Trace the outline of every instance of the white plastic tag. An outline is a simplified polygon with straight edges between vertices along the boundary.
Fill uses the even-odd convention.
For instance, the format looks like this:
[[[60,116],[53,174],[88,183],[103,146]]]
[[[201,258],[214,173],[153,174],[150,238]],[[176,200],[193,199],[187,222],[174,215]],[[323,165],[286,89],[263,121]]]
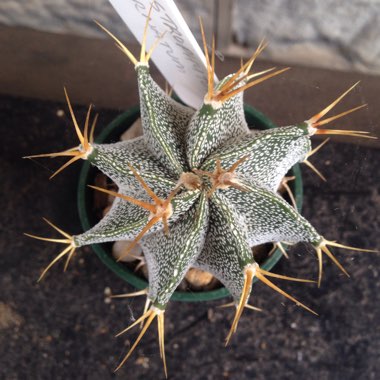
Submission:
[[[161,72],[169,84],[181,99],[188,105],[197,108],[202,104],[204,96],[207,92],[207,74],[205,57],[200,47],[178,9],[173,0],[155,0],[152,9],[147,38],[147,45],[148,49],[153,44],[154,40],[158,37],[166,30],[166,33],[162,40],[156,48],[152,55],[152,60]],[[145,24],[149,9],[152,3],[152,0],[109,0],[112,5],[136,38],[141,43]]]

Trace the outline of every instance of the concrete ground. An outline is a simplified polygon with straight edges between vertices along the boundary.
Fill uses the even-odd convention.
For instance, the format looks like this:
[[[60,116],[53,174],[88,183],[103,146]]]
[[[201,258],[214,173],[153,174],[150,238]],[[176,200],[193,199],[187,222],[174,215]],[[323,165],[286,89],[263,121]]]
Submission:
[[[55,266],[41,283],[36,282],[41,270],[58,252],[58,246],[29,239],[22,232],[51,236],[51,230],[40,218],[46,217],[70,233],[81,232],[76,206],[76,189],[80,164],[73,165],[51,181],[47,178],[60,164],[55,160],[21,160],[22,156],[39,152],[59,151],[76,143],[66,106],[60,103],[5,96],[0,96],[2,147],[0,153],[1,180],[0,261],[0,379],[161,379],[163,375],[155,328],[148,332],[127,364],[114,375],[113,370],[126,352],[137,335],[135,330],[116,339],[114,335],[142,313],[143,298],[105,302],[104,290],[110,287],[114,293],[132,291],[131,287],[110,272],[88,248],[79,251],[66,273],[62,273],[62,263]],[[166,313],[166,352],[170,379],[378,379],[380,375],[380,254],[335,250],[337,256],[352,276],[347,278],[327,259],[322,286],[281,283],[283,287],[319,313],[319,317],[313,316],[261,284],[254,285],[252,301],[264,310],[263,314],[246,310],[230,345],[226,349],[223,344],[233,316],[233,310],[215,308],[224,301],[197,303],[172,303]],[[312,160],[329,180],[324,184],[315,174],[304,168],[304,215],[326,238],[346,244],[367,248],[380,248],[379,225],[380,203],[378,171],[380,150],[330,141]],[[277,273],[309,278],[317,276],[317,263],[315,255],[307,245],[298,245],[290,251],[290,261],[284,259],[274,268]],[[119,111],[99,110],[100,114],[99,127],[105,125],[117,115]],[[84,120],[86,107],[75,106],[79,120]]]

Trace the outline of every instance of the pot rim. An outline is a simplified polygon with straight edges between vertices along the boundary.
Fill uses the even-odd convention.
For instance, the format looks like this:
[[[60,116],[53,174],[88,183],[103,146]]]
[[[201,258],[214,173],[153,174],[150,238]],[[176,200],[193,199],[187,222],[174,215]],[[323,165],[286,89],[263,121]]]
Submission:
[[[80,220],[83,229],[87,230],[95,224],[95,216],[91,214],[92,196],[87,185],[93,177],[95,170],[87,160],[82,164],[77,192],[77,203]],[[103,243],[101,244],[92,244],[91,247],[102,262],[112,271],[126,282],[138,289],[143,289],[148,287],[148,282],[137,275],[123,263],[115,261],[109,248],[111,243]],[[113,141],[110,137],[115,131],[120,129],[118,136],[126,130],[137,120],[140,115],[140,111],[139,106],[134,106],[117,117],[103,130],[95,140],[96,144],[109,140]],[[206,291],[175,291],[170,300],[179,301],[194,302],[216,300],[231,295],[223,285],[222,287],[214,290]],[[245,115],[248,125],[253,125],[259,129],[270,129],[278,127],[274,123],[258,110],[251,106],[245,104],[244,109]],[[296,178],[291,184],[292,190],[296,201],[297,209],[301,211],[303,199],[303,190],[301,169],[298,163],[292,167],[291,172]],[[266,259],[262,265],[263,269],[270,271],[282,257],[281,251],[277,248],[271,256]],[[257,278],[253,280],[256,282]]]

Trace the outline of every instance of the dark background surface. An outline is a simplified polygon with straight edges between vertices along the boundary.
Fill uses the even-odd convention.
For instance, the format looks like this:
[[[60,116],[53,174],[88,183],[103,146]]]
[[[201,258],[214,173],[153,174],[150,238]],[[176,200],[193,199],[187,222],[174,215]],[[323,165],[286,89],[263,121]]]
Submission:
[[[21,156],[62,150],[77,143],[62,92],[62,84],[67,85],[78,119],[84,121],[86,107],[76,105],[92,102],[99,107],[98,131],[121,112],[138,102],[134,69],[109,41],[37,32],[26,29],[0,27],[0,128],[2,132],[0,156],[1,181],[0,258],[0,379],[163,379],[155,326],[146,335],[128,362],[116,375],[112,372],[137,336],[136,329],[119,338],[112,337],[142,313],[144,298],[105,302],[104,290],[109,286],[115,294],[134,290],[109,271],[89,249],[80,249],[66,273],[62,273],[62,263],[55,266],[41,283],[35,283],[41,271],[63,247],[26,238],[23,232],[52,237],[54,232],[41,220],[46,217],[68,232],[74,234],[82,232],[75,202],[80,163],[71,166],[51,181],[49,177],[63,162],[58,159],[22,160]],[[233,310],[215,308],[225,301],[188,304],[171,302],[166,313],[166,352],[170,379],[380,379],[380,254],[343,251],[336,248],[335,253],[352,276],[349,280],[327,259],[322,286],[280,282],[281,286],[320,314],[317,318],[260,284],[254,286],[251,302],[264,309],[263,313],[245,311],[230,345],[225,349],[224,341],[233,318]],[[328,239],[355,246],[380,249],[379,224],[380,205],[379,166],[380,153],[377,149],[359,145],[364,141],[349,139],[350,145],[330,141],[311,161],[328,177],[326,184],[304,166],[304,216]],[[359,79],[362,83],[344,101],[333,115],[362,103],[369,103],[368,107],[334,124],[331,128],[367,130],[380,136],[378,98],[380,78],[373,76],[297,67],[283,75],[248,91],[244,99],[282,126],[304,120],[320,110]],[[300,244],[291,250],[289,262],[284,259],[274,268],[277,273],[309,278],[318,276],[316,255],[308,246]],[[239,60],[228,59],[217,63],[220,77],[239,68]],[[258,62],[256,71],[270,67],[272,63]]]
[[[77,144],[66,106],[60,103],[5,96],[0,96],[2,146],[0,154],[1,180],[0,299],[0,379],[122,379],[163,378],[162,364],[159,355],[155,325],[146,335],[126,365],[116,375],[112,372],[137,335],[136,329],[119,338],[112,337],[142,313],[144,298],[105,302],[104,291],[109,286],[115,293],[131,291],[130,287],[108,270],[89,249],[81,249],[76,255],[67,272],[62,274],[62,263],[55,266],[41,283],[35,283],[41,271],[58,252],[61,246],[32,240],[21,234],[25,232],[53,237],[51,229],[40,218],[46,217],[70,233],[81,232],[76,206],[76,190],[80,164],[73,165],[50,182],[48,178],[59,165],[58,159],[22,160],[23,155],[60,150]],[[246,310],[230,345],[225,349],[224,341],[233,317],[233,310],[215,308],[224,301],[197,303],[171,303],[166,313],[166,352],[170,379],[355,379],[378,379],[380,371],[380,280],[379,273],[380,255],[372,253],[356,253],[335,249],[337,255],[352,277],[345,278],[332,263],[326,261],[322,287],[282,282],[281,286],[320,314],[317,318],[260,284],[254,285],[252,302],[265,310],[262,314]],[[367,248],[379,248],[379,192],[378,169],[380,153],[377,149],[330,142],[312,160],[329,180],[325,184],[313,173],[303,167],[305,190],[303,215],[327,238],[346,244]],[[274,268],[277,273],[309,278],[317,275],[317,260],[311,248],[301,244],[291,250],[289,262],[284,259]],[[100,110],[99,130],[115,117],[119,111]],[[86,107],[74,106],[79,120],[84,120]]]

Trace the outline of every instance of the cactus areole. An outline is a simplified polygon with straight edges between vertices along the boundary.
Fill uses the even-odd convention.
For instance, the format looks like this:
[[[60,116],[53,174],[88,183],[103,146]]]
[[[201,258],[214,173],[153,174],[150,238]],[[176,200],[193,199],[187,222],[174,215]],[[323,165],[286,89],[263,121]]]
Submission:
[[[286,184],[285,174],[296,164],[302,161],[323,177],[307,159],[321,147],[311,148],[311,136],[315,134],[341,134],[371,138],[366,132],[319,129],[325,124],[362,107],[360,106],[329,118],[321,120],[355,85],[319,113],[307,120],[293,125],[265,130],[249,130],[244,113],[243,91],[287,70],[269,70],[251,74],[252,63],[266,45],[260,44],[252,57],[237,71],[214,84],[214,43],[210,58],[203,38],[207,64],[208,90],[199,109],[195,110],[177,102],[158,86],[150,75],[149,60],[155,45],[146,53],[146,27],[140,58],[136,59],[124,45],[107,31],[134,64],[138,83],[143,137],[110,144],[96,143],[93,136],[96,118],[89,129],[91,105],[87,114],[83,132],[79,127],[65,90],[69,108],[80,143],[77,147],[60,152],[29,157],[53,157],[66,156],[71,158],[53,176],[78,159],[86,160],[110,178],[118,187],[118,192],[91,186],[95,190],[115,196],[111,209],[100,222],[81,234],[70,235],[46,220],[63,238],[48,238],[30,235],[35,238],[63,244],[65,248],[43,271],[40,278],[61,258],[66,258],[65,270],[77,248],[88,245],[123,240],[131,240],[127,254],[138,243],[142,246],[149,272],[148,288],[135,294],[146,294],[147,300],[143,315],[120,334],[141,323],[143,327],[137,339],[116,369],[120,368],[129,357],[153,320],[157,318],[160,351],[166,374],[166,364],[164,346],[164,313],[173,294],[191,266],[211,273],[222,283],[232,296],[237,310],[225,343],[231,339],[245,307],[251,307],[248,302],[253,281],[257,279],[310,312],[315,313],[276,285],[268,277],[309,283],[313,281],[289,277],[269,272],[255,262],[251,247],[271,242],[284,250],[282,244],[308,243],[316,250],[319,266],[318,284],[322,280],[322,254],[326,255],[346,274],[345,270],[331,252],[331,247],[358,249],[327,240],[290,204],[277,194],[281,183]]]

